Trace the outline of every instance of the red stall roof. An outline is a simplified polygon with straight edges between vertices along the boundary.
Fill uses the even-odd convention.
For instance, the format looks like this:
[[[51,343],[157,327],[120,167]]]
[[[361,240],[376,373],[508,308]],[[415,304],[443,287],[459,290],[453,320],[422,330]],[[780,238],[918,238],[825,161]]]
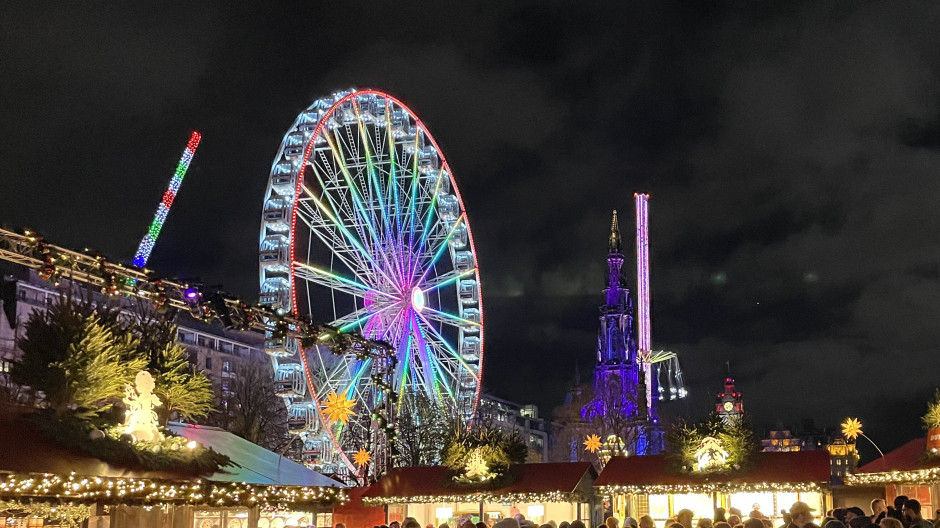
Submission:
[[[369,488],[362,496],[365,503],[436,502],[435,498],[459,496],[469,502],[490,502],[524,496],[539,496],[543,502],[560,501],[568,502],[572,494],[578,491],[579,486],[589,489],[597,475],[590,462],[575,462],[571,463],[537,463],[512,465],[509,470],[514,479],[510,484],[493,489],[457,487],[450,478],[448,469],[444,467],[407,467],[393,468]]]
[[[786,452],[761,452],[755,454],[752,467],[744,473],[708,475],[676,474],[669,471],[666,455],[655,455],[611,458],[596,481],[594,486],[606,488],[610,491],[618,489],[624,491],[665,493],[679,491],[691,492],[696,491],[745,489],[792,489],[811,490],[828,483],[830,479],[830,461],[828,451],[814,451]]]
[[[858,468],[857,473],[876,473],[890,471],[907,471],[920,469],[931,466],[931,464],[923,464],[919,462],[922,454],[925,449],[926,442],[924,438],[920,438],[911,441],[894,450],[890,451],[882,458],[876,459]],[[940,461],[932,466],[940,465]]]
[[[881,486],[891,484],[932,484],[940,482],[940,459],[935,458],[929,461],[922,459],[926,446],[926,441],[923,437],[911,441],[894,450],[890,451],[882,458],[876,459],[860,467],[855,474],[847,476],[846,483],[855,486]]]

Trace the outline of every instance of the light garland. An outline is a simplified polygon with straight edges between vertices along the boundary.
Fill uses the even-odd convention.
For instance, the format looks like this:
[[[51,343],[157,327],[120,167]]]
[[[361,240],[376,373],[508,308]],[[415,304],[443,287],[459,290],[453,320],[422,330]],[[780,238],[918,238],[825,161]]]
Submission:
[[[0,501],[0,511],[23,512],[26,516],[59,521],[60,526],[68,528],[79,528],[83,522],[91,516],[91,508],[86,505],[64,504],[54,504],[43,502]]]
[[[178,191],[201,139],[201,134],[194,130],[178,163],[177,167],[163,196],[151,225],[141,241],[133,262],[135,266],[141,268],[145,267]]]
[[[845,483],[850,486],[862,486],[895,484],[924,485],[935,484],[940,483],[940,467],[935,467],[916,470],[883,472],[879,473],[868,473],[850,474],[845,476]]]
[[[244,483],[225,483],[202,480],[179,483],[167,480],[78,476],[73,473],[67,476],[50,474],[4,474],[0,479],[0,499],[51,498],[84,502],[101,502],[115,504],[174,504],[207,505],[217,507],[239,506],[269,508],[297,508],[312,504],[346,502],[349,498],[343,489],[332,487],[278,486],[255,485]]]
[[[818,492],[824,489],[816,482],[792,483],[775,483],[771,482],[751,483],[716,482],[704,482],[702,483],[662,485],[617,485],[599,486],[598,490],[601,495],[620,494],[655,494],[724,493],[772,491],[797,492]]]
[[[484,491],[463,494],[439,495],[398,496],[382,497],[364,497],[361,502],[368,506],[376,506],[392,504],[440,503],[455,502],[480,503],[529,503],[562,502],[572,503],[585,501],[585,497],[577,492],[568,492],[556,491],[540,493],[510,493],[502,494]]]

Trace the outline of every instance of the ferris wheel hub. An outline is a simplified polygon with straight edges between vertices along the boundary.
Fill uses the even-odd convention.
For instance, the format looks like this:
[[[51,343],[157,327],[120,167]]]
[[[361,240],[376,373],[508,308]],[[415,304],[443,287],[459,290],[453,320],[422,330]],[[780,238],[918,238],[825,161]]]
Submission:
[[[424,308],[426,304],[425,295],[421,288],[416,286],[411,293],[411,305],[416,311],[420,313]]]

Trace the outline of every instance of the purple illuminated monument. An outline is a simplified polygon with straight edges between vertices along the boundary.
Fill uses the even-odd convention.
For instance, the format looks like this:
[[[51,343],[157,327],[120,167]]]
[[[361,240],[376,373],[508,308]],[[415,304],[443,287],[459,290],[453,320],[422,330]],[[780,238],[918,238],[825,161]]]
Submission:
[[[614,210],[609,239],[607,262],[608,266],[606,286],[604,290],[605,302],[599,309],[599,327],[597,347],[597,359],[594,372],[594,399],[582,409],[582,418],[589,421],[604,417],[611,413],[617,413],[624,419],[635,422],[638,429],[637,439],[628,449],[631,454],[654,454],[662,450],[662,432],[659,427],[654,402],[648,395],[657,391],[655,376],[649,376],[647,362],[643,361],[643,354],[638,354],[637,330],[634,317],[634,305],[623,276],[624,257],[617,214]],[[643,309],[643,315],[648,316],[648,312]]]

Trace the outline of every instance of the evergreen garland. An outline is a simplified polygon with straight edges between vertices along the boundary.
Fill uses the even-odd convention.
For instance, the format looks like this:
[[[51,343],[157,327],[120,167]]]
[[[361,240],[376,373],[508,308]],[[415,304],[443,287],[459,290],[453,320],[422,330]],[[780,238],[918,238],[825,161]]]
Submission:
[[[711,413],[704,421],[692,424],[680,420],[675,423],[667,436],[667,449],[666,454],[669,471],[678,474],[687,474],[696,471],[697,460],[695,454],[705,437],[717,438],[728,455],[723,468],[709,471],[707,473],[730,473],[747,472],[753,461],[753,455],[761,449],[746,418],[734,419],[727,423],[718,413]]]
[[[234,465],[230,458],[209,448],[201,446],[191,449],[186,446],[188,442],[185,438],[169,435],[161,442],[140,442],[133,444],[118,438],[119,433],[116,428],[107,430],[102,438],[92,439],[91,434],[94,429],[90,424],[73,415],[59,418],[48,412],[38,412],[31,417],[43,434],[61,445],[114,465],[134,470],[167,471],[193,475],[207,475],[217,472],[224,466]]]

